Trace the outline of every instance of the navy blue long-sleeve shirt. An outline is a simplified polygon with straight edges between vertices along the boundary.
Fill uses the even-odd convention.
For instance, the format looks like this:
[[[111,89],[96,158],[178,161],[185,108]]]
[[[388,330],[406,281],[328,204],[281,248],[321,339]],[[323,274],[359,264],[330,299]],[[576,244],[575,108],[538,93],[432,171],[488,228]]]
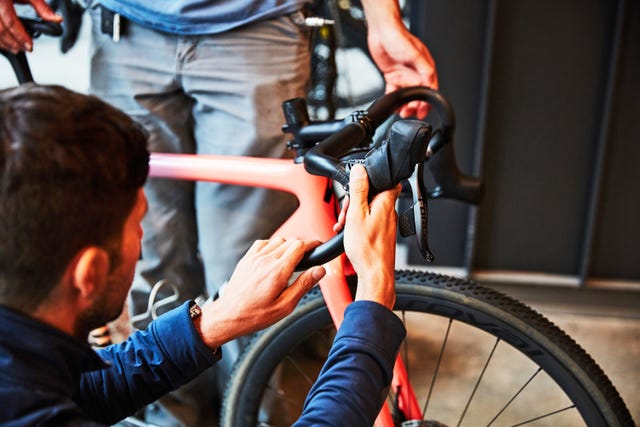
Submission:
[[[215,363],[216,358],[199,337],[188,314],[188,302],[152,323],[147,330],[135,333],[126,341],[95,353],[89,346],[49,326],[14,311],[0,307],[0,425],[13,427],[52,424],[63,426],[102,426],[112,424],[177,387],[187,382]],[[371,425],[384,399],[383,391],[389,384],[394,359],[405,332],[400,320],[390,311],[376,303],[361,301],[350,305],[319,380],[312,388],[303,413],[296,425]]]

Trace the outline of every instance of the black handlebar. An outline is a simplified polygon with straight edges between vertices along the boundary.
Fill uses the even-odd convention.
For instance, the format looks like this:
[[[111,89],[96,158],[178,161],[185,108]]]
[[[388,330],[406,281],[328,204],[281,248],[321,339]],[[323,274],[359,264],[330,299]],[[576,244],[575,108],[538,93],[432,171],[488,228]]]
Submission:
[[[34,18],[20,17],[20,20],[25,28],[27,32],[31,37],[35,38],[43,34],[53,36],[61,36],[63,33],[63,29],[61,24],[52,22],[45,21],[39,18]]]
[[[60,36],[63,32],[62,26],[59,24],[45,21],[39,18],[33,18],[19,17],[26,31],[32,38],[36,38],[43,34],[54,36]],[[0,48],[0,54],[4,55],[9,61],[20,84],[32,82],[33,78],[24,52],[20,52],[15,54]]]
[[[416,165],[424,163],[430,170],[438,186],[425,195],[430,198],[448,197],[470,203],[478,203],[482,197],[483,187],[480,181],[462,174],[456,164],[452,144],[455,127],[455,114],[450,104],[441,93],[426,87],[407,87],[388,94],[376,101],[364,112],[356,112],[342,122],[312,123],[307,115],[305,102],[299,99],[286,101],[283,106],[287,123],[283,129],[294,134],[294,139],[289,145],[303,153],[305,169],[310,173],[330,178],[348,187],[350,163],[340,160],[353,149],[370,140],[376,129],[401,106],[412,101],[427,101],[440,121],[434,133],[428,123],[414,121],[399,121],[394,124],[389,139],[370,150],[362,160],[368,172],[372,187],[372,194],[391,188],[411,175]],[[299,270],[327,262],[344,251],[342,232],[308,253],[297,266]],[[420,176],[421,186],[426,188],[425,177]]]
[[[401,106],[412,101],[425,101],[429,103],[440,120],[439,132],[440,136],[437,140],[432,140],[425,149],[434,154],[446,144],[452,141],[455,128],[455,116],[452,108],[448,101],[437,91],[426,87],[417,86],[400,89],[384,96],[376,101],[364,112],[356,112],[350,117],[342,128],[308,151],[304,158],[305,167],[310,173],[331,178],[346,186],[348,182],[348,174],[345,178],[344,170],[338,158],[351,148],[353,148],[372,136],[375,130]]]

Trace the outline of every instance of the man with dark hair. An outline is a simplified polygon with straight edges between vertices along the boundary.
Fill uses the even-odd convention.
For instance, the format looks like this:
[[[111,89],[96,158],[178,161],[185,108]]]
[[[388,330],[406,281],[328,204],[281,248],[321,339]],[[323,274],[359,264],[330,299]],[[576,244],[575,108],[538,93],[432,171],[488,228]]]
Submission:
[[[221,344],[274,323],[292,311],[301,297],[325,274],[324,267],[312,267],[288,283],[301,257],[319,242],[277,239],[256,241],[242,258],[220,298],[199,308],[192,300],[153,321],[146,330],[134,333],[127,341],[95,352],[85,343],[89,330],[120,315],[140,253],[141,221],[148,207],[142,186],[149,171],[145,132],[127,115],[95,97],[77,94],[59,86],[28,85],[0,92],[0,382],[0,424],[11,426],[44,425],[102,425],[115,423],[164,394],[188,382],[219,359]],[[367,202],[368,180],[363,167],[354,167],[351,179],[351,199],[345,222],[345,249],[360,277],[355,302],[349,306],[329,358],[299,420],[299,425],[371,425],[383,401],[382,390],[390,384],[392,365],[405,329],[391,310],[395,299],[393,276],[396,223],[394,204],[400,188],[388,191]],[[336,392],[344,404],[335,408]]]
[[[18,310],[31,310],[43,303],[64,272],[67,264],[81,249],[94,246],[104,248],[113,266],[117,265],[120,257],[118,236],[128,214],[134,206],[147,175],[149,158],[145,133],[122,112],[106,107],[96,98],[86,97],[57,88],[27,87],[4,93],[2,99],[0,138],[3,144],[0,219],[0,303]]]

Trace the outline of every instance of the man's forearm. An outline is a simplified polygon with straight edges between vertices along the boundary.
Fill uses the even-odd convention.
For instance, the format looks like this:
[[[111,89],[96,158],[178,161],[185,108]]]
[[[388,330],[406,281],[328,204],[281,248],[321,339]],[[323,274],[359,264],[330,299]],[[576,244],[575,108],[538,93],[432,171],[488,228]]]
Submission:
[[[399,347],[406,333],[403,324],[395,314],[380,304],[369,301],[357,301],[346,308],[344,321],[337,335],[327,360],[318,379],[307,396],[303,413],[294,426],[372,425],[384,401],[392,377],[394,362]]]
[[[402,17],[400,7],[397,0],[362,0],[362,3],[368,26],[374,28],[378,28],[384,25],[394,24],[399,25],[403,25]]]
[[[162,395],[188,382],[201,372],[214,364],[217,358],[201,340],[192,324],[188,309],[189,303],[185,304],[165,314],[151,324],[147,330],[134,333],[127,341],[98,351],[99,355],[112,366],[103,370],[88,372],[82,377],[78,402],[85,412],[95,419],[112,424],[129,415],[141,407],[155,400]]]

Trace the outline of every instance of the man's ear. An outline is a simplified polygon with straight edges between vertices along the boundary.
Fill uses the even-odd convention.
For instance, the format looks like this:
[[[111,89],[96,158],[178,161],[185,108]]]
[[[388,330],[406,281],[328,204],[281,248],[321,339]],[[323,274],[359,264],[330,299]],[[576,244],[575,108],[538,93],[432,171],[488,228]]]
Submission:
[[[72,270],[71,274],[73,285],[82,296],[86,298],[92,298],[96,291],[101,290],[106,284],[110,266],[109,255],[104,249],[95,246],[91,246],[81,250],[76,257],[72,266]]]

